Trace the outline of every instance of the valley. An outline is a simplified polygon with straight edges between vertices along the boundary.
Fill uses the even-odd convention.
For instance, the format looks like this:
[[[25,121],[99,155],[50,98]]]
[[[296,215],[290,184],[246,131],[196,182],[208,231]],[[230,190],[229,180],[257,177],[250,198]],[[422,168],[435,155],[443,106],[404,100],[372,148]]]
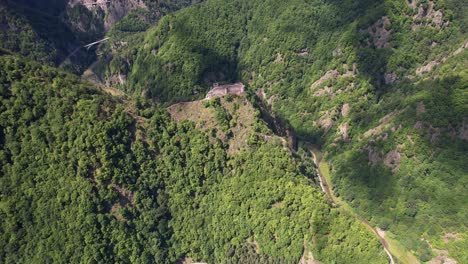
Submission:
[[[420,263],[414,256],[400,245],[397,241],[388,239],[386,236],[386,232],[378,228],[373,227],[369,222],[360,216],[344,201],[338,197],[336,197],[333,193],[331,185],[329,167],[326,161],[322,159],[322,154],[319,149],[306,141],[305,145],[311,153],[315,164],[317,168],[317,175],[320,179],[320,185],[323,191],[334,205],[338,206],[352,215],[368,228],[373,233],[378,237],[386,253],[391,264],[398,263],[413,264]],[[397,256],[398,261],[395,263],[393,256]]]
[[[468,264],[468,163],[468,5],[455,0],[294,0],[288,1],[266,0],[118,0],[112,1],[70,0],[0,0],[0,220],[0,263],[174,263],[409,264]]]

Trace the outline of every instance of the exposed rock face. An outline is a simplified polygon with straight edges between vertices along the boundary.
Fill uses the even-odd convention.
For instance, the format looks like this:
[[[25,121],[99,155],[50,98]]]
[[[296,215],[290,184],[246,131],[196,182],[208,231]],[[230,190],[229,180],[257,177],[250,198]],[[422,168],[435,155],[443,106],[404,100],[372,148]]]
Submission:
[[[328,86],[325,86],[325,87],[314,92],[313,96],[319,97],[322,96],[326,95],[331,96],[333,96],[334,95],[332,91],[332,88]]]
[[[407,3],[410,7],[416,8],[417,6],[418,0],[408,0]]]
[[[119,73],[111,76],[106,81],[106,83],[108,86],[121,85],[125,84],[127,79],[127,76],[124,74]]]
[[[279,63],[283,63],[284,61],[284,57],[279,51],[276,55],[276,57],[274,62]]]
[[[340,75],[339,71],[335,69],[333,70],[331,70],[326,73],[321,78],[316,81],[311,85],[311,89],[313,89],[319,86],[326,81],[330,79],[335,78]]]
[[[340,135],[341,135],[342,138],[346,143],[349,139],[348,134],[349,124],[347,123],[343,123],[345,124],[342,124],[338,127]]]
[[[455,260],[449,257],[449,253],[448,250],[440,249],[435,248],[428,240],[422,239],[430,246],[431,250],[437,254],[437,256],[432,259],[428,262],[426,263],[431,264],[457,264],[459,263]]]
[[[393,173],[394,172],[399,170],[401,157],[400,153],[396,150],[391,150],[393,151],[388,152],[385,157],[384,160],[384,164],[392,169]]]
[[[420,130],[424,127],[421,121],[417,121],[414,126],[414,127],[416,130]]]
[[[456,260],[449,258],[446,256],[439,256],[435,257],[428,262],[426,263],[431,264],[458,264],[458,262]]]
[[[462,52],[464,49],[468,48],[468,41],[467,41],[462,45],[464,46],[462,46],[452,53],[453,56],[458,54]]]
[[[325,133],[329,131],[333,125],[334,124],[333,120],[329,117],[323,117],[325,118],[321,118],[318,122],[319,126],[325,130]]]
[[[391,31],[387,29],[390,25],[390,21],[387,16],[383,16],[382,18],[378,20],[371,26],[365,30],[360,31],[363,33],[366,32],[370,34],[372,37],[372,42],[376,48],[387,48],[389,45],[389,41],[391,37]]]
[[[422,133],[426,134],[429,138],[431,143],[437,143],[437,142],[442,134],[443,132],[447,132],[447,129],[442,128],[438,127],[434,127],[430,124],[424,123],[420,121],[417,121],[413,127],[421,133]]]
[[[368,155],[368,159],[370,163],[370,164],[375,165],[380,164],[383,162],[384,165],[392,169],[392,172],[396,172],[399,170],[401,158],[401,154],[396,150],[393,150],[384,155],[382,155],[378,148],[370,146],[367,147]]]
[[[402,109],[400,110],[396,110],[386,115],[379,120],[380,124],[377,126],[371,129],[370,129],[363,134],[364,137],[368,137],[377,135],[382,132],[382,131],[390,126],[390,122],[396,116],[406,111],[406,109]]]
[[[357,65],[358,64],[354,63],[353,62],[351,70],[350,67],[346,64],[342,64],[343,73],[341,73],[336,69],[331,70],[325,73],[322,77],[317,80],[311,85],[310,89],[314,90],[316,88],[321,86],[322,84],[331,79],[337,79],[343,77],[355,77],[358,72]],[[317,90],[313,93],[313,96],[317,96],[318,97],[326,95],[333,97],[334,95],[342,92],[342,90],[335,91],[334,93],[333,88],[333,87],[326,86],[322,88]]]
[[[314,258],[311,252],[304,252],[302,257],[301,258],[299,262],[299,264],[323,264],[319,261],[314,259]]]
[[[439,61],[438,60],[434,61],[432,61],[421,67],[416,70],[416,74],[418,75],[422,75],[424,73],[432,71],[433,68],[438,65],[442,62],[446,60],[444,59],[443,59]]]
[[[385,84],[391,84],[395,82],[397,77],[395,72],[394,74],[392,71],[392,73],[388,73],[384,74],[384,80]]]
[[[382,158],[378,150],[378,149],[369,146],[367,149],[368,151],[368,158],[369,162],[373,165],[375,165],[379,164],[382,160]]]
[[[343,51],[342,51],[341,47],[337,47],[332,53],[333,57],[338,57],[343,55]]]
[[[89,0],[70,0],[68,5],[73,6],[79,4],[83,5],[91,11],[96,11],[100,9],[105,13],[105,17],[104,24],[105,30],[108,30],[112,25],[118,21],[132,10],[138,8],[147,8],[143,1],[143,0]]]
[[[344,103],[346,104],[343,104],[341,110],[341,114],[343,117],[347,117],[350,111],[350,105],[348,103]]]
[[[309,54],[308,50],[306,47],[305,49],[301,49],[299,52],[295,53],[300,56],[305,56]]]
[[[446,233],[443,238],[444,242],[447,243],[454,241],[460,241],[463,239],[461,238],[460,238],[459,234],[455,233],[449,233],[451,232],[447,233]]]
[[[407,4],[414,8],[418,8],[418,13],[412,17],[415,21],[411,26],[413,30],[419,29],[424,26],[431,26],[432,23],[436,28],[440,28],[444,26],[449,26],[449,21],[445,22],[443,18],[443,14],[441,10],[435,10],[434,7],[435,5],[433,1],[428,1],[428,7],[426,8],[420,3],[418,3],[418,0],[413,0]],[[425,20],[428,22],[419,22]]]
[[[428,72],[432,71],[434,67],[444,62],[449,58],[453,56],[457,55],[463,51],[467,48],[468,48],[468,41],[466,41],[462,46],[453,52],[445,56],[433,61],[431,61],[417,69],[416,68],[416,73],[417,75],[421,75]]]

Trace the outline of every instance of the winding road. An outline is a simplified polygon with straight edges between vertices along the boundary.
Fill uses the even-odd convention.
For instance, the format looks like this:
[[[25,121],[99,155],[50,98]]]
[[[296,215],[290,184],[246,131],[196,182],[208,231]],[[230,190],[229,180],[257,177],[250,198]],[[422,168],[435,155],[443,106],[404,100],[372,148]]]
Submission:
[[[368,228],[377,236],[385,251],[388,256],[390,264],[396,264],[390,251],[389,241],[387,241],[385,237],[374,228],[369,222],[353,211],[350,208],[348,204],[335,196],[330,185],[331,183],[328,182],[327,177],[324,176],[324,173],[329,173],[329,171],[325,172],[322,170],[327,169],[328,171],[328,166],[323,166],[327,164],[322,159],[322,154],[318,148],[313,145],[309,143],[305,143],[306,147],[310,152],[312,154],[313,160],[317,168],[317,172],[319,179],[320,185],[323,191],[331,202],[336,205],[340,205],[344,209],[346,210]]]

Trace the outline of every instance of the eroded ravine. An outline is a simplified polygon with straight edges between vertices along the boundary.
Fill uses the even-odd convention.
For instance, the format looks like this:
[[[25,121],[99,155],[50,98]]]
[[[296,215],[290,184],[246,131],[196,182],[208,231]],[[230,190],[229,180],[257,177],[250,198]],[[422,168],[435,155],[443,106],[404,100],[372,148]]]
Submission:
[[[324,173],[330,173],[328,172],[323,172],[324,169],[328,169],[328,166],[323,166],[327,164],[323,159],[322,154],[318,148],[311,144],[306,142],[305,145],[312,155],[315,164],[317,168],[317,172],[319,179],[320,185],[323,191],[326,195],[329,200],[334,204],[339,206],[348,212],[362,223],[368,228],[377,236],[385,251],[388,256],[390,264],[395,264],[391,251],[390,242],[373,227],[369,222],[359,215],[352,210],[350,208],[348,204],[335,196],[332,190],[330,183],[324,175]],[[406,263],[418,263],[415,257],[412,261]],[[416,262],[413,261],[416,260]]]

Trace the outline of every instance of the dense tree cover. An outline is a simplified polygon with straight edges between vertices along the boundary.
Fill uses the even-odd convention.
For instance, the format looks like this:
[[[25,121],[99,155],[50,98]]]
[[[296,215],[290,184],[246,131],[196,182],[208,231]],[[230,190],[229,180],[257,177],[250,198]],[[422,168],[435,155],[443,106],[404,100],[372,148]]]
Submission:
[[[78,78],[56,70],[8,57],[1,57],[1,64],[1,151],[1,223],[2,245],[1,258],[3,263],[37,262],[162,262],[167,259],[167,249],[165,245],[170,233],[167,223],[166,199],[156,169],[155,160],[149,157],[150,152],[142,141],[132,142],[132,128],[135,122],[123,108],[93,88],[81,83]],[[135,194],[131,205],[114,214],[121,214],[127,221],[117,221],[111,213],[111,207],[115,204],[125,204],[124,198],[111,183],[127,189]],[[152,122],[163,123],[168,120],[163,115],[155,116]]]
[[[101,8],[89,9],[80,4],[69,5],[69,1],[63,0],[6,0],[0,2],[0,47],[52,66],[59,66],[64,69],[77,73],[84,71],[96,58],[95,53],[83,49],[74,51],[80,46],[97,40],[105,34],[104,20],[107,14]],[[199,3],[201,1],[178,1],[168,0],[160,1],[144,0],[146,9],[129,11],[131,12],[115,26],[120,30],[132,32],[146,30],[149,24],[154,23],[162,16],[189,5]],[[126,10],[116,10],[118,14]],[[143,21],[140,17],[144,17]]]
[[[95,54],[82,50],[77,50],[74,56],[68,56],[78,47],[87,40],[83,35],[77,35],[75,31],[70,28],[69,21],[62,18],[62,12],[65,12],[65,1],[54,1],[50,0],[38,1],[14,1],[8,0],[0,2],[0,47],[52,66],[59,66],[73,72],[79,72],[95,58]],[[89,16],[84,20],[88,23],[93,23]],[[100,33],[94,32],[91,40]]]
[[[459,74],[448,73],[434,80],[425,80],[415,85],[401,84],[401,90],[394,93],[400,93],[405,89],[415,89],[419,91],[411,96],[396,97],[396,94],[385,95],[379,108],[392,109],[396,105],[407,110],[395,122],[400,128],[393,133],[390,128],[383,130],[389,138],[379,138],[373,142],[365,141],[349,146],[341,146],[345,151],[337,156],[333,163],[335,167],[334,180],[339,194],[347,200],[352,202],[353,206],[383,228],[402,234],[401,240],[408,248],[414,248],[421,259],[427,261],[432,257],[430,246],[420,238],[430,239],[436,248],[448,248],[452,255],[463,261],[467,260],[466,251],[462,249],[467,247],[465,222],[468,217],[464,209],[468,198],[465,190],[468,168],[466,163],[468,150],[466,141],[459,138],[462,123],[468,112],[467,103],[467,72],[465,70]],[[398,168],[393,171],[382,164],[369,165],[367,145],[383,155],[396,149],[401,156]],[[459,233],[463,240],[443,242],[442,236],[451,232]],[[418,105],[424,105],[426,111],[418,112]],[[423,128],[419,128],[417,124],[422,124]]]
[[[160,18],[153,13],[138,10],[128,15],[108,33],[117,40],[102,46],[103,59],[96,67],[104,79],[123,74],[128,82],[118,87],[130,94],[145,95],[162,102],[200,98],[212,83],[242,80],[253,93],[261,89],[273,103],[273,110],[290,123],[300,138],[321,144],[332,167],[332,176],[337,193],[374,224],[391,231],[422,260],[428,260],[436,254],[429,248],[448,249],[451,256],[461,262],[467,261],[466,199],[467,149],[466,137],[467,93],[467,52],[463,51],[448,59],[467,39],[466,4],[453,0],[417,1],[425,10],[422,14],[403,0],[322,1],[318,0],[275,1],[271,0],[211,0],[162,18],[154,27],[146,28]],[[140,114],[149,119],[148,127],[137,125],[143,120],[128,114],[126,107],[88,88],[69,75],[9,59],[2,78],[9,78],[2,87],[2,127],[2,174],[9,176],[2,185],[2,207],[6,216],[3,259],[13,262],[35,256],[39,262],[60,257],[52,252],[66,252],[64,261],[71,261],[77,251],[88,258],[108,262],[174,260],[185,255],[219,261],[225,258],[273,261],[282,254],[288,260],[297,260],[301,252],[298,240],[285,240],[285,232],[293,237],[312,237],[314,257],[332,262],[344,254],[350,257],[343,262],[368,259],[375,247],[370,245],[362,255],[347,252],[351,246],[335,245],[344,238],[334,236],[341,232],[319,233],[325,230],[354,230],[360,226],[334,209],[320,218],[320,213],[330,209],[305,210],[299,218],[328,219],[328,224],[308,233],[304,223],[291,221],[283,225],[279,219],[289,219],[298,212],[270,212],[258,207],[258,214],[271,216],[281,228],[276,233],[256,215],[231,200],[239,195],[251,204],[267,204],[272,194],[286,188],[292,192],[312,189],[302,184],[286,187],[275,183],[278,174],[287,175],[278,182],[301,178],[298,168],[275,168],[267,175],[249,169],[248,156],[259,164],[270,161],[283,165],[281,152],[256,138],[251,146],[256,151],[226,158],[223,144],[213,145],[189,124],[174,125],[165,114],[142,108]],[[25,8],[26,0],[18,4],[10,0],[0,8],[0,35],[1,53],[18,53],[53,66],[69,47],[70,32],[56,16],[64,9],[61,1],[53,1],[36,9]],[[88,235],[77,237],[76,232],[52,232],[63,229],[58,222],[49,229],[38,223],[49,223],[48,211],[54,219],[68,219],[74,214]],[[238,182],[249,191],[262,180],[278,188],[273,193],[263,189],[261,197],[231,189]],[[253,225],[224,232],[223,226],[200,227],[207,223],[226,223],[225,214]],[[59,187],[78,198],[79,205],[58,215],[57,210],[78,201],[64,198],[49,204],[43,197],[58,197]],[[148,6],[172,11],[192,1],[145,1]],[[421,74],[416,70],[433,60],[441,64],[429,73]],[[144,205],[138,208],[142,175],[146,175]],[[214,104],[219,121],[229,128],[229,117]],[[442,12],[442,24],[427,16],[431,7]],[[40,93],[70,86],[82,90],[67,89],[70,95]],[[316,208],[327,208],[312,191],[306,191]],[[390,31],[389,38],[381,44],[377,32]],[[59,114],[49,113],[49,100],[55,101]],[[351,241],[367,234],[353,231],[353,236],[343,236]],[[67,187],[52,185],[44,175],[50,175],[54,183],[61,180]],[[130,200],[120,188],[134,192],[133,207]],[[70,19],[89,14],[76,8]],[[54,241],[63,240],[62,248],[52,249]],[[328,72],[332,78],[312,85]],[[73,181],[65,181],[62,175],[76,175]],[[456,233],[456,239],[443,239],[447,233]],[[383,163],[391,152],[398,158]],[[74,238],[88,241],[75,247]],[[160,246],[144,244],[149,238]],[[291,203],[296,208],[303,208],[305,204]],[[205,242],[199,234],[213,238]],[[221,214],[230,203],[232,210]],[[222,190],[227,197],[211,190]],[[274,238],[269,240],[262,236],[268,234]],[[34,241],[36,248],[24,241]],[[98,134],[104,128],[107,134]]]
[[[466,50],[453,55],[466,41],[466,4],[451,0],[415,1],[416,7],[403,0],[362,1],[282,1],[264,0],[252,1],[240,0],[232,1],[210,0],[203,4],[185,9],[165,18],[140,36],[144,44],[138,44],[125,67],[119,70],[129,78],[121,88],[130,93],[144,94],[163,102],[199,97],[199,91],[206,91],[213,82],[229,82],[241,79],[253,91],[263,90],[274,103],[273,110],[290,123],[300,138],[322,145],[333,165],[333,179],[336,183],[336,192],[374,223],[391,231],[422,260],[429,260],[434,254],[426,240],[436,248],[450,249],[450,255],[463,263],[467,258],[466,250],[466,195],[463,190],[466,185],[467,168],[463,162],[467,158],[466,139],[466,93]],[[385,156],[395,150],[399,164],[384,164]],[[441,64],[428,73],[416,71],[432,61]],[[462,240],[443,242],[443,236],[449,232],[457,233]],[[429,10],[442,14],[440,22],[432,18]],[[313,86],[327,72],[331,77]],[[345,105],[350,109],[348,114],[342,114]],[[365,133],[376,127],[376,133]],[[347,127],[345,140],[342,127]],[[388,32],[388,39],[380,37]],[[419,3],[424,10],[420,15]]]
[[[119,101],[81,81],[73,75],[15,57],[5,55],[0,58],[0,217],[0,258],[2,263],[46,262],[171,263],[186,256],[196,259],[219,263],[231,260],[297,263],[306,246],[316,258],[329,263],[383,263],[387,261],[377,240],[356,220],[328,204],[313,182],[309,163],[303,163],[284,148],[262,142],[233,156],[227,156],[225,147],[219,142],[212,142],[189,122],[174,124],[165,110],[138,102]]]

